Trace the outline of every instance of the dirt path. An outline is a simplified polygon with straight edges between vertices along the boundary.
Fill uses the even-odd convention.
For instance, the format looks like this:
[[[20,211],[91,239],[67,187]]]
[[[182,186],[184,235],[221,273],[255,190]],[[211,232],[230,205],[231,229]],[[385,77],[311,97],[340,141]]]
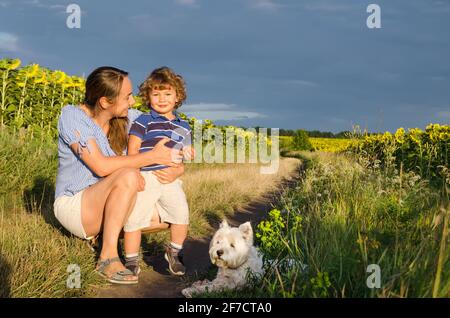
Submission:
[[[144,260],[151,268],[143,271],[139,277],[139,283],[135,285],[111,285],[104,289],[100,289],[97,295],[98,298],[113,298],[117,297],[124,298],[182,298],[181,290],[187,286],[186,278],[177,277],[170,274],[167,270],[167,263],[162,254],[151,256],[144,256]],[[303,166],[300,166],[295,173],[290,178],[283,181],[277,190],[267,194],[257,201],[250,203],[246,208],[237,210],[232,216],[228,218],[230,225],[236,226],[247,221],[251,221],[253,227],[266,217],[267,214],[278,201],[285,189],[295,186],[300,178],[300,172]],[[199,240],[188,239],[185,243],[184,248],[186,252],[184,259],[187,270],[186,274],[188,277],[196,274],[205,272],[211,265],[208,252],[210,236]],[[218,224],[214,226],[217,228]]]

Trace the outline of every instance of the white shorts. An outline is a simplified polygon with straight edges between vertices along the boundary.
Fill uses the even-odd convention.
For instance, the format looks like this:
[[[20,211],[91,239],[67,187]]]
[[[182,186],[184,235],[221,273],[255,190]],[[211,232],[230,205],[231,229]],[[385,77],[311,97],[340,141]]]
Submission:
[[[82,196],[84,189],[73,196],[68,196],[64,195],[57,198],[54,203],[54,210],[55,216],[60,223],[65,228],[74,235],[80,238],[85,239],[89,239],[86,234],[82,225],[81,214],[81,204]]]
[[[189,224],[189,212],[186,198],[182,186],[182,181],[178,179],[169,184],[161,184],[151,172],[141,172],[144,178],[146,183],[144,191],[138,192],[135,205],[124,227],[124,232],[131,232],[151,226],[150,225],[155,205],[162,221],[173,224]],[[64,228],[77,237],[88,240],[92,238],[87,236],[82,225],[81,214],[81,202],[84,189],[73,196],[68,196],[64,195],[57,198],[54,203],[54,213],[56,218]]]
[[[150,226],[153,209],[156,203],[162,223],[174,224],[189,224],[189,210],[186,197],[182,187],[182,181],[178,179],[171,183],[167,184],[161,184],[156,177],[151,171],[140,171],[145,180],[145,190],[138,193],[135,206],[124,227],[124,232],[132,232]]]
[[[81,214],[81,205],[82,195],[84,191],[83,189],[74,196],[68,196],[64,195],[57,198],[54,203],[54,212],[55,216],[62,226],[71,233],[76,236],[80,238],[89,240],[94,237],[87,237],[87,236],[82,225]],[[166,215],[168,213],[156,202],[157,211],[162,215]],[[135,208],[132,212],[130,216],[139,211],[142,209],[136,209],[136,205]],[[149,215],[151,215],[153,209],[148,209]]]

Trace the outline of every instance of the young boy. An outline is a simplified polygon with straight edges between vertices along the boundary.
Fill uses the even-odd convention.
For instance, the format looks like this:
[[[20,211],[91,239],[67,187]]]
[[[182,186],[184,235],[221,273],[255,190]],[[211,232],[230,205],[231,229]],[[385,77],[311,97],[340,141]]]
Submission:
[[[183,151],[184,159],[193,159],[194,153],[191,143],[191,129],[188,123],[180,118],[175,111],[186,98],[186,90],[184,82],[181,76],[174,73],[170,68],[163,67],[155,70],[149,76],[140,86],[140,97],[151,107],[151,111],[140,116],[134,121],[129,132],[128,153],[133,154],[149,151],[163,138],[171,138],[165,146]],[[182,181],[178,179],[171,183],[166,184],[160,183],[152,171],[168,168],[163,165],[151,165],[141,168],[141,173],[145,180],[145,188],[149,189],[145,196],[146,215],[143,223],[143,216],[137,221],[131,221],[125,225],[125,266],[137,275],[140,271],[139,264],[139,251],[141,240],[141,232],[142,224],[149,224],[151,216],[151,209],[156,203],[163,209],[159,209],[161,223],[169,223],[171,238],[171,242],[166,248],[165,258],[168,262],[170,272],[175,275],[185,275],[185,269],[180,253],[187,235],[189,219],[189,212],[186,197],[182,188]]]

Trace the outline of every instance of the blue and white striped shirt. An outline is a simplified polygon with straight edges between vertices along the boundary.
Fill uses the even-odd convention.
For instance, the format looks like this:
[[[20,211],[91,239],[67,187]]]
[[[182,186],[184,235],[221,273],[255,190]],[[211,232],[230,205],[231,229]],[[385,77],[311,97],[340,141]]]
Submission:
[[[70,147],[73,143],[78,143],[83,147],[89,147],[87,143],[89,139],[94,139],[99,148],[105,156],[114,156],[116,155],[110,146],[107,137],[102,130],[80,107],[72,105],[67,105],[62,110],[58,123],[58,131],[59,135],[58,142],[58,172],[56,182],[55,199],[63,195],[72,196],[90,186],[98,182],[101,178],[89,169],[80,158],[78,154],[74,153]],[[128,115],[129,123],[133,122],[142,112],[135,109],[128,109]]]
[[[178,114],[174,112],[176,118],[172,120],[167,119],[165,116],[161,115],[152,109],[149,113],[144,113],[139,116],[131,126],[129,134],[136,136],[142,140],[139,151],[140,153],[150,151],[162,139],[166,137],[172,139],[164,145],[170,148],[182,149],[185,146],[189,146],[191,143],[191,128],[188,123],[188,122],[180,118]],[[167,168],[167,166],[165,165],[152,164],[152,165],[141,168],[142,171],[152,171]]]

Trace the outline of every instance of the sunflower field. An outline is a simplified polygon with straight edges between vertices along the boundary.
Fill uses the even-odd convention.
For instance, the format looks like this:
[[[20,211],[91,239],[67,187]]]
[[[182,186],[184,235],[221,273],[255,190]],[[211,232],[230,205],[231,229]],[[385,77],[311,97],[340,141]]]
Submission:
[[[85,79],[77,76],[71,76],[60,70],[53,71],[34,63],[21,67],[20,59],[1,59],[0,64],[0,127],[11,127],[16,131],[24,129],[32,135],[44,135],[57,138],[57,124],[61,108],[68,104],[78,104],[83,101],[85,88]],[[200,121],[193,117],[189,117],[182,113],[180,114],[193,128],[195,123],[200,123],[202,135],[206,135],[205,131],[211,128],[219,128],[222,138],[226,138],[226,131],[233,131],[236,137],[248,139],[257,138],[257,133],[233,126],[215,126],[211,120]],[[135,96],[136,103],[133,107],[145,112],[148,110],[139,97]],[[270,145],[270,137],[264,140]]]
[[[308,139],[312,146],[313,151],[332,152],[340,152],[346,150],[351,144],[356,141],[352,139],[334,138],[325,138],[309,137]],[[293,147],[293,136],[280,136],[279,139],[280,145],[280,149],[288,150]]]
[[[53,71],[36,64],[29,65],[19,68],[22,62],[18,59],[4,59],[0,61],[0,126],[8,126],[16,129],[27,128],[34,133],[44,132],[56,137],[56,125],[61,108],[65,105],[71,103],[78,103],[84,98],[84,79],[76,76],[70,76],[59,70]]]
[[[340,152],[345,150],[355,141],[351,139],[331,138],[310,138],[311,143],[314,149],[314,150],[318,151],[331,152]]]
[[[400,169],[410,171],[415,171],[423,177],[434,180],[443,178],[447,184],[450,184],[449,162],[450,160],[450,125],[429,124],[424,131],[417,128],[408,129],[400,128],[393,134],[386,132],[384,134],[366,135],[357,143],[352,144],[349,148],[350,151],[365,158],[367,158],[375,165],[380,165],[386,168]]]

